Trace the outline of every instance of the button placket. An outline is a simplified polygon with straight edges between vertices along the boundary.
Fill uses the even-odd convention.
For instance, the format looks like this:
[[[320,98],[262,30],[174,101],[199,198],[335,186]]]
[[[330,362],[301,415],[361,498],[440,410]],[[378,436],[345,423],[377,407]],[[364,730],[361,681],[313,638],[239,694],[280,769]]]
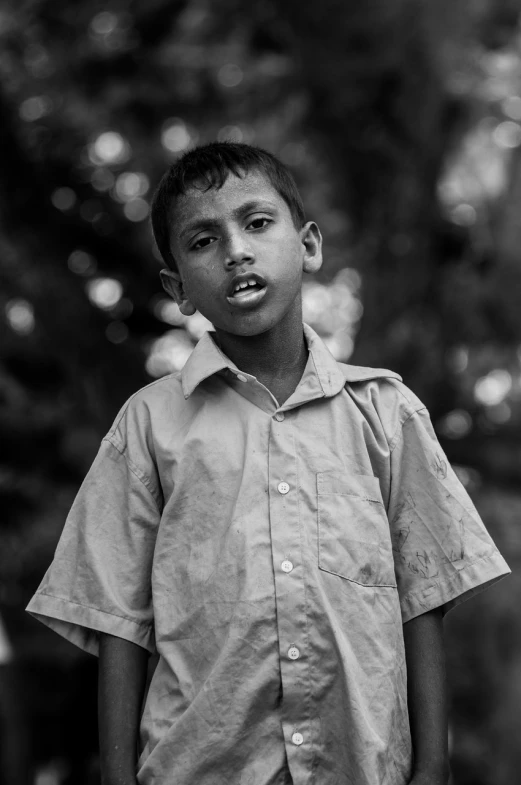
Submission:
[[[307,640],[306,595],[301,550],[302,535],[298,507],[297,462],[294,431],[290,420],[282,429],[272,417],[269,448],[270,525],[272,554],[274,569],[280,663],[283,694],[282,709],[282,721],[289,764],[293,774],[297,776],[300,769],[311,764],[312,746],[308,732],[312,724],[310,697],[309,657],[303,655],[303,649],[293,642]],[[302,749],[298,749],[304,743],[304,734],[307,742]]]

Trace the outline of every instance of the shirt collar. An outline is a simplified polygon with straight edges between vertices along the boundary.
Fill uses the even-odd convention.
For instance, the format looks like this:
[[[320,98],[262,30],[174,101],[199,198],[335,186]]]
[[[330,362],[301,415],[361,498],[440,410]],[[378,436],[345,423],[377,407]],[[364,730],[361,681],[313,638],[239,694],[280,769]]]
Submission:
[[[374,378],[383,377],[401,378],[398,374],[385,370],[349,365],[337,362],[323,341],[311,327],[304,323],[303,328],[309,351],[308,361],[298,389],[302,397],[307,397],[311,393],[321,392],[324,397],[330,397],[337,394],[344,386],[346,382],[366,381]],[[235,376],[241,371],[218,347],[211,332],[205,332],[197,344],[181,372],[181,380],[184,397],[188,398],[199,384],[207,378],[228,368]]]
[[[232,369],[237,373],[238,369],[232,361],[227,358],[217,345],[212,337],[213,333],[206,331],[198,342],[181,371],[181,379],[183,392],[185,399],[189,397],[198,385],[207,378],[227,368]]]

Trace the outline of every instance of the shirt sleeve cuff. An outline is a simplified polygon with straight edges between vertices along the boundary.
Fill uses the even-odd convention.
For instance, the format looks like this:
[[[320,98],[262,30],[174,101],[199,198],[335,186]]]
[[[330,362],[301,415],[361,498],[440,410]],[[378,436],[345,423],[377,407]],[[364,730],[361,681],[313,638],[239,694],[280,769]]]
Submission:
[[[495,550],[450,575],[434,578],[421,587],[421,590],[411,592],[401,599],[402,619],[404,623],[422,614],[441,606],[444,615],[457,605],[489,587],[512,572],[499,552]]]
[[[98,656],[99,652],[99,633],[105,633],[128,640],[154,653],[155,647],[153,627],[149,625],[140,624],[132,620],[120,617],[95,608],[85,606],[40,592],[34,595],[26,609],[30,614],[50,628],[86,652]]]

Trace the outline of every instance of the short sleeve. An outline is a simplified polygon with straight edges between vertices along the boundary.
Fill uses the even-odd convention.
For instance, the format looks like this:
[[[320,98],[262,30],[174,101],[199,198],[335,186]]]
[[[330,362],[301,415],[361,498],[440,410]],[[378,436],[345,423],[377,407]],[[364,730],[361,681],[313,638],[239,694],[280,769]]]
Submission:
[[[155,648],[154,642],[151,579],[152,561],[160,513],[157,499],[143,472],[130,459],[115,431],[103,440],[97,456],[77,495],[66,522],[52,563],[27,608],[28,612],[85,651],[98,655],[98,632],[115,635],[133,642],[153,652]]]
[[[466,491],[456,476],[436,438],[427,410],[421,407],[406,418],[392,446],[391,459],[391,489],[388,515],[390,524],[397,583],[404,622],[440,606],[446,612],[464,600],[511,572],[486,529]]]

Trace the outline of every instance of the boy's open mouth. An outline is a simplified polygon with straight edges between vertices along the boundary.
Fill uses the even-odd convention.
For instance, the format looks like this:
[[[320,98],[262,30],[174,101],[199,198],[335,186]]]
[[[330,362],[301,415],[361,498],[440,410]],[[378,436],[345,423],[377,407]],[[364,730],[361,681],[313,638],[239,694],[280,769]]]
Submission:
[[[227,301],[231,304],[240,308],[251,307],[257,304],[264,296],[266,292],[266,282],[262,277],[255,273],[243,273],[234,277],[228,289]]]

